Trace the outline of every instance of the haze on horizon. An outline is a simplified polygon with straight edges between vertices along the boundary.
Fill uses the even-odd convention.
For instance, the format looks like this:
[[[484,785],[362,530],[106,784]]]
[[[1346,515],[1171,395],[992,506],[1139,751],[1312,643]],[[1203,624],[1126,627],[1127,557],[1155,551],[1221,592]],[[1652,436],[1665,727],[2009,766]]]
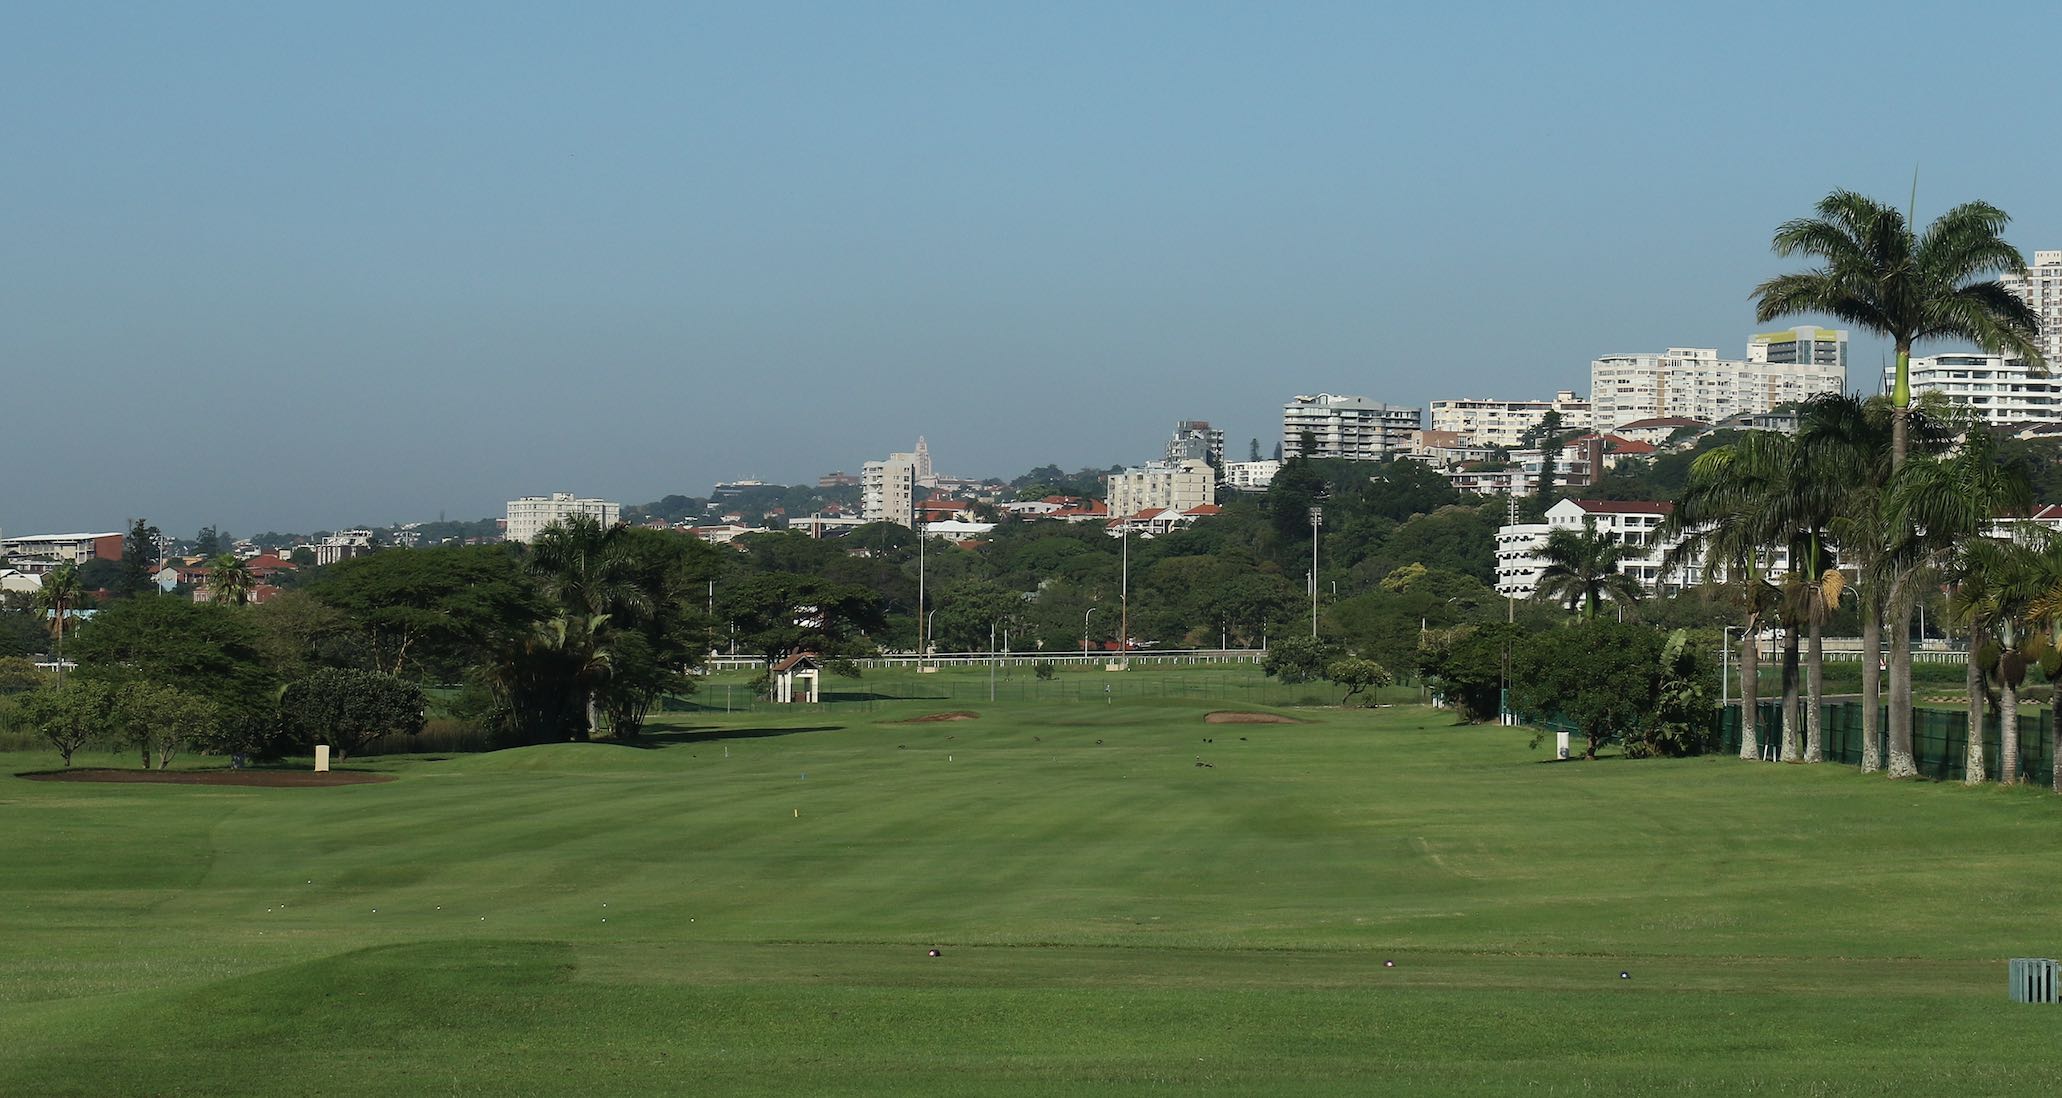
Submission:
[[[179,535],[213,523],[239,533],[498,514],[508,497],[562,490],[637,503],[739,477],[797,482],[928,440],[942,472],[1011,475],[1050,461],[1071,468],[1152,458],[1176,419],[1203,418],[1272,450],[1286,397],[1325,390],[1412,404],[1447,396],[1535,397],[1588,385],[1588,361],[1603,353],[1708,345],[1737,357],[1754,326],[1747,291],[1786,264],[1768,253],[1770,231],[1838,186],[1903,201],[1918,167],[1918,219],[1976,197],[2004,207],[2021,250],[2062,247],[2061,156],[2036,87],[2062,19],[2048,4],[1992,4],[1980,18],[1917,4],[1463,7],[1404,12],[1358,4],[686,5],[629,2],[600,8],[490,5],[14,7],[0,54],[8,170],[0,175],[0,392],[13,474],[0,492],[0,530],[114,529],[140,515]],[[1873,392],[1880,345],[1857,338],[1849,386]]]

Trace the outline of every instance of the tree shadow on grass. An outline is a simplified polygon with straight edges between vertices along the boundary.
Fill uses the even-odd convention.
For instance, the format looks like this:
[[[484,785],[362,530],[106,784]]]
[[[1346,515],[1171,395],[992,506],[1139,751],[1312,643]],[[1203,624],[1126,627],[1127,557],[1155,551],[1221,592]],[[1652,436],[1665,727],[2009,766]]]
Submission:
[[[648,750],[684,745],[785,736],[796,734],[841,731],[848,727],[843,725],[808,726],[764,728],[717,728],[683,729],[657,733],[649,733],[632,740],[607,739],[595,741],[616,746]]]

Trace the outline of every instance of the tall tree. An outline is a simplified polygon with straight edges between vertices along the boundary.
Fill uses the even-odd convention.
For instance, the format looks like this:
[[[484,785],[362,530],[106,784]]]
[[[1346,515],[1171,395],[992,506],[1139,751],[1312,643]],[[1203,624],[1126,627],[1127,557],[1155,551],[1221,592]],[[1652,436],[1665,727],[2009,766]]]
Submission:
[[[1794,219],[1777,228],[1772,244],[1775,254],[1819,260],[1817,268],[1771,277],[1752,291],[1758,322],[1803,315],[1828,315],[1890,339],[1897,355],[1891,401],[1891,466],[1894,471],[1908,460],[1912,405],[1908,366],[1914,345],[1926,339],[1967,339],[1988,350],[2040,363],[2037,314],[1995,276],[2025,268],[2024,256],[2001,237],[2009,217],[1988,202],[1967,202],[1946,211],[1918,235],[1906,214],[1889,205],[1852,191],[1836,190],[1817,203],[1814,217]],[[1896,600],[1890,662],[1892,739],[1904,741],[1902,758],[1909,763],[1911,598]]]
[[[142,519],[133,520],[123,542],[122,558],[118,563],[111,593],[118,597],[133,597],[157,592],[151,574],[157,569],[161,531]]]
[[[64,640],[71,611],[77,606],[84,594],[78,566],[66,562],[45,575],[41,588],[37,594],[37,606],[49,612],[55,639],[55,653],[58,665],[57,684],[61,690],[64,684]]]
[[[1896,526],[1913,531],[1921,561],[1941,570],[1957,582],[1975,576],[1970,564],[1972,548],[2001,517],[2025,514],[2032,491],[2023,470],[1995,461],[1993,438],[1983,430],[1970,430],[1957,450],[1945,457],[1914,457],[1901,466],[1891,484],[1890,499]],[[1977,770],[1981,770],[1981,685],[1972,666],[1970,734]],[[1900,745],[1893,734],[1888,771],[1893,778],[1914,776],[1917,772],[1908,741]],[[1924,567],[1913,567],[1911,574],[1920,574]]]

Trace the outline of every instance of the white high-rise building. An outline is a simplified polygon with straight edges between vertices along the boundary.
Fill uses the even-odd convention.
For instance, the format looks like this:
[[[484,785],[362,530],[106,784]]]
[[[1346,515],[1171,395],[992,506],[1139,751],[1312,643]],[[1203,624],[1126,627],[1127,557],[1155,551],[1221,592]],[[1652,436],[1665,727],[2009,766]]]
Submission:
[[[892,453],[884,460],[868,461],[862,466],[861,487],[862,517],[869,522],[890,522],[912,528],[915,522],[914,511],[920,468],[929,461],[927,453]],[[923,441],[919,439],[919,449],[923,449]]]
[[[2062,250],[2040,250],[2035,252],[2033,265],[2023,271],[2004,276],[2001,280],[2007,288],[2025,300],[2038,316],[2040,323],[2039,345],[2050,368],[2062,373]]]
[[[1503,401],[1484,399],[1453,399],[1432,401],[1430,407],[1431,430],[1450,431],[1473,443],[1494,448],[1509,448],[1523,445],[1526,432],[1537,427],[1549,412],[1559,412],[1562,427],[1573,432],[1589,431],[1591,424],[1591,404],[1571,390],[1562,390],[1550,401]]]
[[[1702,562],[1686,561],[1673,570],[1666,567],[1668,555],[1683,539],[1664,535],[1664,527],[1674,505],[1664,501],[1605,501],[1568,498],[1558,502],[1546,511],[1544,524],[1517,524],[1500,526],[1496,541],[1497,594],[1509,597],[1530,598],[1536,593],[1539,576],[1547,565],[1542,553],[1552,532],[1564,530],[1577,534],[1589,529],[1624,548],[1618,570],[1636,580],[1649,593],[1670,593],[1703,582]],[[1765,554],[1762,565],[1770,579],[1786,574],[1789,568],[1787,550],[1777,549]]]
[[[2062,422],[2062,378],[2036,377],[2024,362],[1995,355],[1976,353],[1953,353],[1913,358],[1910,363],[1911,392],[1915,398],[1927,393],[1940,393],[1951,402],[1995,425]],[[1895,365],[1884,366],[1883,383],[1886,393],[1894,382]]]
[[[1214,469],[1224,466],[1224,432],[1211,426],[1208,421],[1186,420],[1179,422],[1166,447],[1165,461],[1176,462],[1192,458],[1207,461]]]
[[[1713,423],[1736,415],[1765,413],[1782,404],[1800,402],[1820,393],[1837,393],[1845,390],[1845,367],[1812,362],[1758,362],[1720,359],[1715,348],[1672,348],[1663,353],[1607,355],[1592,361],[1591,396],[1594,429],[1607,432],[1638,419],[1678,417]]]
[[[1263,459],[1258,461],[1228,462],[1222,468],[1224,487],[1228,490],[1246,492],[1266,491],[1282,464],[1281,460]]]
[[[1152,507],[1180,513],[1194,507],[1215,503],[1216,476],[1209,464],[1203,460],[1191,458],[1177,462],[1155,461],[1110,476],[1108,482],[1108,506],[1112,518],[1130,518]]]
[[[525,497],[507,502],[505,537],[507,541],[528,543],[552,523],[578,515],[590,515],[604,528],[620,522],[621,505],[616,502],[597,499],[577,498],[569,493],[555,493],[544,497]]]
[[[1283,408],[1283,458],[1303,456],[1377,461],[1407,456],[1411,450],[1414,433],[1422,429],[1422,413],[1418,408],[1390,405],[1364,397],[1322,394],[1296,397]],[[1314,447],[1309,455],[1303,453],[1303,436],[1310,435]]]

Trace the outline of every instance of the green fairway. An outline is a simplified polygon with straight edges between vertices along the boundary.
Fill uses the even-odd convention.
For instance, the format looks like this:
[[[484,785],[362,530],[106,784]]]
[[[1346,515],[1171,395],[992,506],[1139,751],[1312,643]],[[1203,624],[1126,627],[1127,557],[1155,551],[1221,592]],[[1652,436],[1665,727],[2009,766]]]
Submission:
[[[324,790],[73,784],[1,778],[0,1094],[817,1093],[1551,1093],[1690,1092],[2031,1094],[2062,1088],[2062,1009],[2008,1003],[2004,959],[2062,954],[2062,801],[2040,792],[1889,783],[1841,768],[1750,764],[1731,759],[1548,764],[1525,730],[1464,726],[1413,705],[1371,710],[1282,709],[1296,724],[1205,724],[1206,712],[1261,706],[1170,694],[985,702],[980,674],[938,675],[954,698],[788,712],[671,714],[650,747],[571,743],[482,755],[368,760],[399,781]],[[56,766],[49,753],[0,756],[8,774]],[[906,723],[949,707],[979,719]]]

